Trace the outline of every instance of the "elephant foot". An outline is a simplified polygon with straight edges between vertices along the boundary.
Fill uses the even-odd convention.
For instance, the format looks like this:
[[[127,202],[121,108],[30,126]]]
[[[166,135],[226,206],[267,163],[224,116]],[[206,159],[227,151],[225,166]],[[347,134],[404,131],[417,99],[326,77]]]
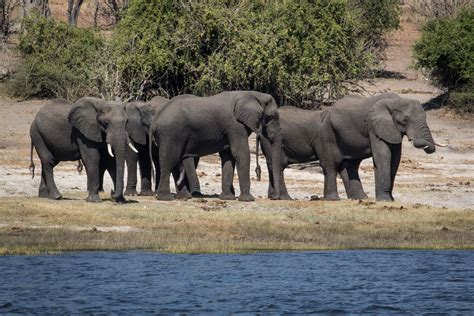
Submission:
[[[181,191],[176,194],[176,198],[182,200],[187,200],[192,198],[192,196],[186,189],[185,191]]]
[[[203,198],[204,196],[201,192],[197,191],[193,191],[195,192],[192,192],[192,197],[195,198]],[[234,198],[235,200],[235,197]]]
[[[58,192],[54,194],[50,194],[49,197],[49,199],[56,200],[60,200],[64,197]]]
[[[114,201],[116,203],[122,205],[120,204],[125,204],[126,202],[126,200],[122,194],[121,196],[117,197],[116,198],[112,197],[112,201]]]
[[[39,191],[38,196],[40,198],[49,198],[49,195],[47,190],[43,191]]]
[[[150,189],[146,190],[142,190],[139,195],[142,196],[153,196],[154,192]]]
[[[127,189],[124,191],[124,195],[132,196],[136,196],[138,195],[138,191],[137,193],[136,189]]]
[[[166,201],[170,201],[175,199],[173,195],[170,193],[158,193],[156,194],[156,198],[157,200]]]
[[[235,195],[231,193],[226,193],[222,192],[221,194],[220,192],[219,199],[224,200],[235,200]]]
[[[287,194],[283,194],[279,196],[274,196],[274,195],[267,197],[271,200],[294,200]]]
[[[336,193],[330,193],[332,194],[328,194],[324,196],[324,200],[331,201],[339,201],[340,199],[339,195]]]
[[[86,199],[87,202],[98,203],[102,201],[99,195],[97,194],[90,194]]]
[[[238,199],[239,201],[244,202],[248,202],[255,201],[255,198],[249,193],[245,194],[241,194]]]
[[[380,194],[376,196],[376,200],[379,201],[383,201],[390,202],[394,201],[393,197],[389,194]]]
[[[354,200],[363,200],[368,199],[367,193],[366,195],[364,192],[360,192],[362,193],[352,194],[347,198]]]

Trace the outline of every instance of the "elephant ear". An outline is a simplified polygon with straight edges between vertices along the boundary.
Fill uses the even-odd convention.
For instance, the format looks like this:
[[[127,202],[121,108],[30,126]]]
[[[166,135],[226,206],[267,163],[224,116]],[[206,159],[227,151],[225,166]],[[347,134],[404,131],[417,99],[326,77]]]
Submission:
[[[98,114],[95,106],[92,101],[86,100],[78,100],[70,111],[68,117],[69,122],[85,136],[86,138],[95,142],[102,142],[103,140],[102,134],[99,123],[97,118]]]
[[[237,120],[249,128],[254,132],[258,133],[260,129],[261,122],[264,111],[263,108],[255,97],[251,95],[243,95],[236,98],[234,109],[234,114]]]
[[[125,109],[128,119],[126,127],[127,132],[132,140],[136,143],[143,145],[147,144],[146,143],[147,133],[147,129],[142,122],[142,116],[141,112],[138,108],[143,104],[136,102],[132,102],[125,105]]]
[[[389,143],[394,144],[398,144],[402,142],[402,135],[400,131],[395,124],[390,111],[388,107],[399,101],[394,99],[382,99],[374,104],[369,110],[367,116],[367,121],[369,128],[373,130],[376,135],[383,140]]]

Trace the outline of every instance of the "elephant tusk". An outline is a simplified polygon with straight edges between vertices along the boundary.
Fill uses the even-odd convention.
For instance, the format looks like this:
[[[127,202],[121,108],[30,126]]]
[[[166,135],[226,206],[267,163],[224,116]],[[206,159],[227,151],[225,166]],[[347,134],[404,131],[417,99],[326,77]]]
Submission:
[[[138,154],[138,150],[135,148],[131,142],[129,142],[128,145],[134,152]]]
[[[439,147],[447,147],[448,145],[449,144],[436,143],[435,141],[435,145]]]
[[[112,150],[112,146],[109,144],[107,144],[107,146],[108,152],[111,157],[114,157]]]
[[[422,148],[425,149],[429,148],[429,146],[427,145]]]

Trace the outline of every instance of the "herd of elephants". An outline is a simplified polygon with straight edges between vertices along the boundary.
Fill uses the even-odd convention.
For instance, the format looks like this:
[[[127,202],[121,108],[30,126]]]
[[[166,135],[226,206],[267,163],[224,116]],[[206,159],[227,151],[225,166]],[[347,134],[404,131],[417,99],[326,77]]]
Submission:
[[[31,172],[34,177],[33,147],[41,160],[41,181],[38,196],[53,199],[62,199],[53,177],[53,168],[61,161],[79,161],[78,169],[84,165],[87,173],[88,202],[101,202],[99,192],[102,188],[105,170],[109,173],[114,183],[112,199],[118,203],[125,202],[124,195],[136,195],[137,162],[141,178],[141,195],[155,195],[158,201],[202,196],[196,170],[200,157],[218,152],[221,160],[222,190],[219,199],[232,200],[236,198],[233,183],[234,172],[236,166],[240,189],[239,201],[254,201],[250,188],[250,160],[249,135],[256,133],[257,178],[261,177],[258,163],[259,147],[265,156],[269,174],[268,197],[272,199],[290,199],[284,180],[284,170],[289,164],[319,161],[324,175],[324,200],[339,200],[336,179],[338,174],[342,178],[348,199],[367,199],[357,171],[362,160],[372,156],[374,162],[376,199],[391,201],[394,181],[401,158],[402,139],[404,135],[417,147],[429,154],[435,152],[436,144],[428,127],[424,110],[418,101],[401,97],[393,93],[385,93],[368,97],[349,95],[337,101],[327,110],[305,110],[289,106],[279,107],[271,95],[254,91],[230,91],[207,97],[180,95],[170,99],[157,96],[146,102],[135,101],[126,103],[87,97],[71,102],[61,99],[51,100],[40,109],[31,125]],[[176,196],[170,193],[170,178],[172,173],[176,187]],[[128,169],[127,187],[124,187],[125,163]],[[156,180],[152,189],[153,176]]]

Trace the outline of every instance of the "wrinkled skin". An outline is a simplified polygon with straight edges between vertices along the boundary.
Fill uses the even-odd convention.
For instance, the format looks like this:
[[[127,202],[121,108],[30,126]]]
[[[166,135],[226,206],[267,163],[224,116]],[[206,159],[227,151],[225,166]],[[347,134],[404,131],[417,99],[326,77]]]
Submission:
[[[330,200],[338,200],[336,181],[336,175],[338,171],[343,180],[348,198],[353,199],[362,199],[367,198],[360,181],[358,170],[361,160],[372,157],[374,163],[376,196],[376,200],[393,201],[392,193],[396,174],[400,163],[402,138],[406,135],[413,143],[416,148],[423,148],[427,154],[435,152],[435,144],[431,133],[426,121],[426,115],[419,101],[399,97],[393,93],[385,93],[367,98],[346,97],[336,102],[322,122],[320,163],[325,176],[324,191],[324,198]]]
[[[170,193],[169,182],[170,173],[182,161],[187,176],[193,172],[193,163],[196,158],[215,153],[220,153],[222,165],[222,192],[218,198],[223,199],[235,199],[235,194],[232,187],[235,166],[237,166],[241,193],[239,197],[239,201],[255,201],[254,197],[250,193],[250,153],[248,141],[249,135],[253,132],[264,135],[269,139],[275,157],[275,161],[279,161],[281,150],[281,136],[276,102],[270,95],[252,91],[233,91],[221,93],[210,97],[180,96],[172,99],[166,106],[160,114],[154,117],[151,128],[155,140],[160,144],[158,153],[160,169],[160,179],[156,199],[169,200],[173,198]],[[274,170],[274,183],[279,193],[279,184],[280,170],[277,166]]]
[[[53,100],[40,109],[30,127],[30,133],[32,145],[36,150],[41,161],[42,169],[42,176],[39,191],[39,196],[54,199],[62,199],[54,181],[53,168],[61,161],[71,161],[81,159],[85,167],[87,175],[87,186],[89,194],[86,200],[90,202],[100,202],[99,191],[101,176],[107,169],[114,183],[114,192],[112,192],[112,198],[119,203],[125,202],[123,195],[123,182],[125,159],[125,152],[127,147],[128,137],[126,130],[127,117],[123,104],[118,102],[106,101],[98,98],[84,97],[73,103],[60,99]],[[111,146],[114,158],[108,154],[107,143]]]
[[[322,118],[328,111],[315,111],[305,110],[289,106],[285,106],[278,109],[280,120],[282,139],[282,151],[280,165],[280,199],[292,199],[288,193],[284,179],[284,170],[288,165],[296,163],[305,163],[319,160],[320,143],[319,138],[320,134]],[[262,150],[266,158],[270,178],[268,192],[268,197],[272,198],[275,194],[273,182],[273,171],[271,145],[269,141],[265,137],[261,137],[260,142],[261,142]]]
[[[156,96],[147,102],[134,101],[127,103],[125,106],[127,114],[129,118],[127,126],[130,137],[135,147],[138,151],[138,154],[133,151],[129,148],[127,152],[127,167],[128,171],[127,184],[125,195],[137,195],[136,187],[137,181],[137,161],[139,166],[141,178],[141,190],[140,195],[153,195],[152,184],[152,160],[150,157],[150,142],[148,133],[151,122],[153,116],[161,112],[169,99],[160,96]],[[199,182],[195,171],[191,181],[184,175],[184,169],[181,164],[173,173],[177,189],[177,193],[178,198],[188,198],[192,196],[201,196]],[[152,143],[152,152],[157,152],[156,144]],[[155,164],[158,164],[158,157],[152,157]],[[156,179],[159,179],[159,171],[157,171]]]

